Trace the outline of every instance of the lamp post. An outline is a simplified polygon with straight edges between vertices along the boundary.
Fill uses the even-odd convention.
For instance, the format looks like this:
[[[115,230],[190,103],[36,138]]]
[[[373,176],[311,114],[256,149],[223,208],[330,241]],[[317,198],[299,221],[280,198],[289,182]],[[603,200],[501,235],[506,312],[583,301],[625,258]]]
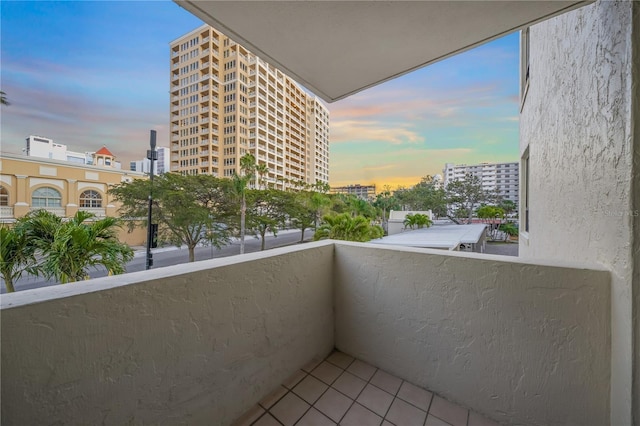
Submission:
[[[150,188],[148,200],[147,248],[146,255],[146,270],[149,270],[153,264],[153,255],[151,251],[154,235],[155,234],[154,229],[155,225],[152,222],[152,194],[154,174],[154,161],[157,160],[156,141],[156,130],[150,130],[150,150],[147,150],[147,157],[150,161]]]

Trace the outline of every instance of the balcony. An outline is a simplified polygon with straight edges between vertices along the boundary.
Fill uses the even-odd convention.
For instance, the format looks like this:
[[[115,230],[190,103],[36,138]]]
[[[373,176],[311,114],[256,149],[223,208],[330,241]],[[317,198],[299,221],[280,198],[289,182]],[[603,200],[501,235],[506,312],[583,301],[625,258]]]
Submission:
[[[13,219],[14,217],[14,212],[13,207],[7,206],[0,206],[0,219]]]
[[[326,241],[264,252],[182,265],[5,295],[1,298],[2,342],[2,368],[2,420],[8,424],[78,423],[91,424],[153,423],[230,424],[312,359],[323,359],[335,348],[504,424],[607,424],[609,419],[610,343],[610,273],[593,269],[526,263],[500,257],[407,248],[387,249],[365,244]]]
[[[32,211],[41,210],[45,210],[57,216],[61,217],[65,217],[66,215],[66,208],[64,207],[34,207],[30,207],[31,212]]]
[[[95,214],[96,217],[101,218],[106,217],[106,210],[105,208],[91,207],[80,207],[79,210],[86,211],[86,212]]]

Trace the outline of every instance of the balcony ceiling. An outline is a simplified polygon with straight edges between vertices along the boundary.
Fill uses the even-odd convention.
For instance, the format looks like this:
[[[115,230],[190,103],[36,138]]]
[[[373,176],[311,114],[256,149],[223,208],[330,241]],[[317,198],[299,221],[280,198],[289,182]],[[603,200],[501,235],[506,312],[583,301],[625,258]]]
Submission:
[[[328,102],[333,102],[378,84],[466,50],[534,23],[593,2],[593,1],[397,1],[216,1],[174,0],[179,5],[249,49],[263,59],[276,66]]]

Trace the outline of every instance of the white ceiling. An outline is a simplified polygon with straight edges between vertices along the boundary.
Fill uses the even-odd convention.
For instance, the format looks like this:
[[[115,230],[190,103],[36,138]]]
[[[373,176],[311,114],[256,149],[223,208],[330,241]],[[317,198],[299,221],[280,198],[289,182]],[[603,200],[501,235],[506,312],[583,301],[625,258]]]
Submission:
[[[178,4],[268,62],[276,66],[328,102],[332,102],[403,74],[461,52],[539,21],[593,2],[593,0],[579,1],[480,0],[476,1],[214,1],[174,0]]]

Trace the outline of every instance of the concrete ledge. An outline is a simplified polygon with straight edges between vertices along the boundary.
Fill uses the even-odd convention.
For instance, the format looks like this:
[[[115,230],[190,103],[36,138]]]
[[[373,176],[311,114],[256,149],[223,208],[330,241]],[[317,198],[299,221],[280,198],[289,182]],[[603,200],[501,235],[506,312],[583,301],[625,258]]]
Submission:
[[[83,283],[34,290],[3,296],[1,318],[2,347],[1,418],[2,424],[196,424],[228,424],[311,359],[326,356],[334,346],[333,297],[332,278],[333,242],[293,248],[289,247],[266,252],[213,260],[94,280]]]
[[[604,271],[532,264],[497,256],[444,252],[435,250],[400,248],[389,249],[370,245],[339,242],[335,247],[336,341],[337,348],[505,424],[560,425],[573,424],[600,425],[609,423],[610,353],[610,274]]]

